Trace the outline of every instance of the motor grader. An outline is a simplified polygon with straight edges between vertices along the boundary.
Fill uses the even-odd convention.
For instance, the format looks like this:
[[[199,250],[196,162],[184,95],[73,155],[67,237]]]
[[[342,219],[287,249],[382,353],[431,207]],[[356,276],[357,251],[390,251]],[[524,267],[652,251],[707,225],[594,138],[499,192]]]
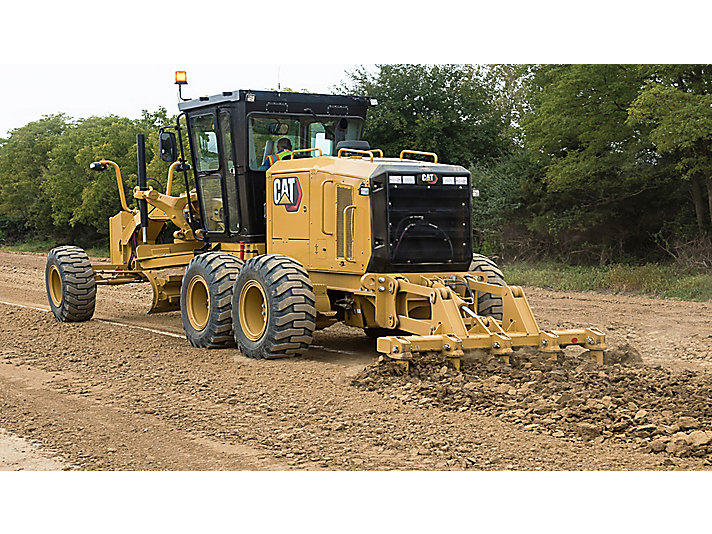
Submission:
[[[129,208],[118,164],[105,159],[90,164],[94,171],[115,171],[122,210],[109,220],[110,264],[91,264],[84,250],[71,246],[56,247],[47,255],[46,284],[50,307],[59,321],[87,321],[94,313],[97,286],[149,282],[154,289],[150,313],[180,310],[185,336],[193,346],[208,348],[235,346],[249,358],[276,358],[303,355],[312,341],[313,332],[341,321],[377,338],[377,351],[406,365],[417,353],[439,353],[458,366],[464,351],[481,348],[507,360],[515,347],[532,346],[555,358],[565,346],[578,345],[588,350],[592,358],[602,363],[606,336],[593,328],[541,331],[521,287],[508,286],[494,261],[472,252],[473,191],[470,173],[462,166],[439,163],[437,154],[405,148],[397,157],[388,157],[361,139],[368,108],[378,103],[365,97],[240,90],[189,100],[181,98],[176,124],[160,129],[160,156],[171,164],[164,192],[147,185],[144,136],[137,136],[138,185],[132,193],[138,208]],[[291,155],[270,164],[280,138],[291,141]],[[172,195],[174,174],[182,173],[186,192]],[[171,242],[161,242],[168,226],[175,229]],[[184,149],[184,132],[189,142],[190,163]]]

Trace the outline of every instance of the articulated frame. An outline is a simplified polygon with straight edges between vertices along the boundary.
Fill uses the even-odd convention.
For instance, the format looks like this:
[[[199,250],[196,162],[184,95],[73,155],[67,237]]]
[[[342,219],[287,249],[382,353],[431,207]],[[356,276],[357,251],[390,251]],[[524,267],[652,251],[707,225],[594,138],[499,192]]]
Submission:
[[[146,201],[151,208],[148,218],[147,243],[136,245],[132,242],[141,223],[139,211],[128,207],[123,187],[119,166],[112,161],[103,159],[98,163],[113,167],[115,171],[122,210],[110,219],[110,264],[92,264],[96,283],[102,285],[117,285],[131,283],[149,282],[153,290],[153,301],[148,313],[155,313],[179,310],[182,275],[169,270],[187,266],[200,245],[185,217],[189,195],[185,193],[171,197],[174,170],[183,163],[179,161],[172,164],[169,171],[165,195],[149,186],[145,191],[135,187],[133,194],[134,198]],[[249,249],[238,243],[223,243],[220,250],[236,253],[243,259],[264,252],[264,244],[250,245]],[[169,220],[179,228],[173,233],[174,243],[156,243],[157,237]],[[190,191],[191,204],[197,201],[196,191]]]
[[[486,273],[457,273],[444,275],[365,275],[362,279],[363,292],[358,292],[374,304],[376,321],[379,326],[411,332],[416,335],[395,335],[377,338],[377,350],[390,358],[407,364],[415,353],[438,352],[448,358],[458,367],[465,350],[484,349],[508,362],[514,348],[526,346],[534,347],[553,358],[557,358],[565,346],[578,345],[588,350],[591,358],[602,364],[605,348],[605,334],[593,328],[545,331],[539,328],[522,288],[517,286],[500,286],[486,283]],[[479,292],[501,295],[503,302],[503,321],[475,313]],[[429,313],[422,312],[429,306]]]

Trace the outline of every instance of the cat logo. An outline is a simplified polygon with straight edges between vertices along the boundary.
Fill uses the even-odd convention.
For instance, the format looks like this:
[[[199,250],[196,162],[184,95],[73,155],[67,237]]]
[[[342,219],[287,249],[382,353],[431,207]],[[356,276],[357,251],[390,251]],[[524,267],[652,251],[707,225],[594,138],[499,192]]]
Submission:
[[[302,189],[299,180],[296,176],[291,176],[287,177],[275,177],[273,184],[273,200],[275,205],[281,205],[285,206],[287,212],[294,212],[298,211],[302,197]]]
[[[438,178],[437,174],[427,173],[426,174],[422,174],[422,182],[428,184],[433,184],[437,183],[438,179]]]

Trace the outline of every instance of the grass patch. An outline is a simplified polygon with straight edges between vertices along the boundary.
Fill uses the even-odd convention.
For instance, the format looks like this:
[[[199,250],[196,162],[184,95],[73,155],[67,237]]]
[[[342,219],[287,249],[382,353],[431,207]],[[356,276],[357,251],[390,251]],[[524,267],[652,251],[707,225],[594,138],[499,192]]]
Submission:
[[[4,251],[25,252],[42,253],[46,254],[53,248],[62,244],[49,240],[31,240],[23,243],[7,244],[0,245],[0,250]],[[109,249],[105,246],[95,246],[84,249],[90,257],[109,257]]]
[[[529,263],[517,263],[502,266],[508,284],[531,286],[562,290],[594,291],[605,290],[617,293],[628,293],[695,301],[712,301],[712,274],[705,274],[690,272],[683,272],[671,265],[650,264],[635,266],[619,264],[601,267],[587,267],[550,263],[533,264]]]

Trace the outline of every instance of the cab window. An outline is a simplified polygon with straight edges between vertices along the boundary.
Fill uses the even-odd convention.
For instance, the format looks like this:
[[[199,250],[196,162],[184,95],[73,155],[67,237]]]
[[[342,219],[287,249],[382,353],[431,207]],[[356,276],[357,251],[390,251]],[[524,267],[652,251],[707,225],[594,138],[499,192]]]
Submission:
[[[195,159],[198,172],[214,171],[219,169],[219,160],[217,138],[214,115],[210,114],[193,117],[191,117],[191,128],[193,139],[193,144],[196,155]]]
[[[203,212],[205,219],[205,229],[210,232],[218,232],[223,233],[225,230],[222,191],[221,180],[220,176],[214,175],[208,175],[199,177],[202,195]]]
[[[272,115],[273,116],[252,116],[249,121],[249,134],[250,168],[254,170],[266,170],[268,166],[267,157],[277,152],[277,143],[282,137],[290,140],[293,149],[300,148],[300,123],[298,119]]]
[[[222,143],[224,154],[226,187],[228,208],[229,212],[229,224],[231,233],[240,231],[240,222],[238,200],[237,181],[235,169],[235,159],[233,155],[233,147],[229,112],[221,110],[219,114],[220,125],[220,129],[222,136]]]
[[[325,118],[317,120],[312,118],[308,124],[309,148],[320,148],[324,155],[336,156],[336,146],[340,141],[347,140],[356,140],[360,139],[362,121],[358,119],[334,118]]]
[[[251,170],[266,170],[268,166],[267,157],[277,152],[277,142],[282,138],[288,138],[294,150],[310,148],[318,148],[322,150],[323,155],[336,155],[335,148],[339,141],[360,139],[363,123],[360,118],[299,116],[288,116],[252,114],[249,119],[249,166]]]

